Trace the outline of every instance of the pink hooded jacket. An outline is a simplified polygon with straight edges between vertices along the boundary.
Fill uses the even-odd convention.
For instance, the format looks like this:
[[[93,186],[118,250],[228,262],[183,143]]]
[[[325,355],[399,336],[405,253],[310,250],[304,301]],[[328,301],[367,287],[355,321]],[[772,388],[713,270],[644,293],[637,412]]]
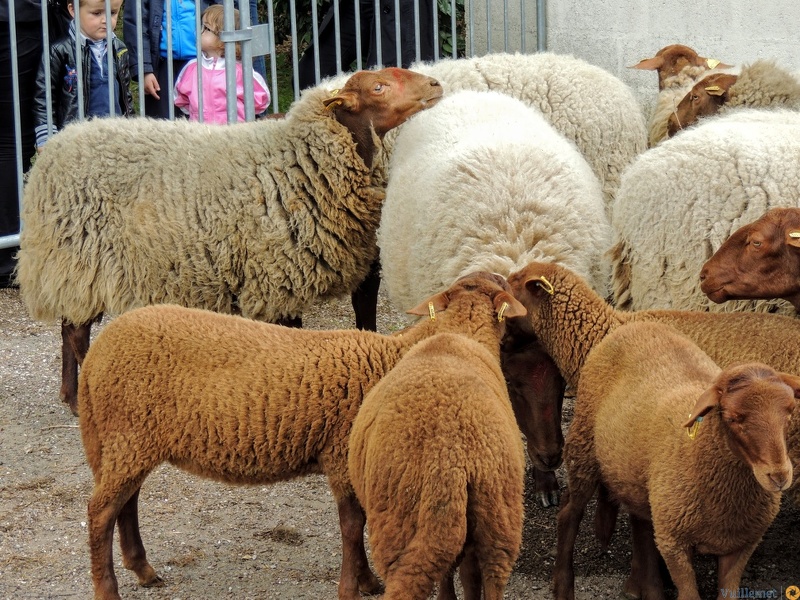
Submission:
[[[208,57],[203,53],[202,67],[203,103],[204,122],[227,124],[226,78],[225,67],[225,57]],[[198,83],[197,76],[197,60],[195,59],[187,63],[181,71],[176,81],[174,91],[175,105],[189,115],[190,120],[199,121]],[[259,114],[265,111],[270,102],[270,95],[266,83],[259,73],[253,70],[253,79],[255,114]],[[241,62],[236,61],[236,80],[238,121],[245,121],[243,84],[243,68]]]

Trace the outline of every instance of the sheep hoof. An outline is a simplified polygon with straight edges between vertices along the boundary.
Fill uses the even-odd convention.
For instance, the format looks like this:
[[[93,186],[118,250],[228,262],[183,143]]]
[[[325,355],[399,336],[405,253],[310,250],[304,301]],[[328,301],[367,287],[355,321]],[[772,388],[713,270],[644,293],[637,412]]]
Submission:
[[[371,572],[369,577],[359,578],[359,591],[368,596],[382,594],[384,591],[384,587],[381,581],[373,574]]]
[[[556,507],[559,505],[559,493],[556,489],[551,491],[540,491],[538,494],[540,502],[543,508]]]
[[[165,585],[164,580],[159,576],[153,572],[152,577],[146,580],[140,580],[139,584],[142,587],[150,588],[153,587],[161,587]]]

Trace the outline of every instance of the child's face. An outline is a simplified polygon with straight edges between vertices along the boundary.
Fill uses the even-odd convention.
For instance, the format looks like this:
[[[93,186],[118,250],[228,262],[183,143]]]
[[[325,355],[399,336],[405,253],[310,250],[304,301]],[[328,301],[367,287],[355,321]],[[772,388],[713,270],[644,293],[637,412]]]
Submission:
[[[214,56],[218,57],[222,56],[224,52],[220,46],[219,32],[218,32],[204,20],[202,23],[201,44],[201,50],[208,56]]]
[[[80,20],[80,25],[82,33],[92,40],[96,41],[107,38],[107,29],[105,0],[79,0]],[[122,2],[122,0],[110,0],[111,18],[111,30],[115,29]],[[68,4],[70,14],[74,17],[75,13],[74,4]]]

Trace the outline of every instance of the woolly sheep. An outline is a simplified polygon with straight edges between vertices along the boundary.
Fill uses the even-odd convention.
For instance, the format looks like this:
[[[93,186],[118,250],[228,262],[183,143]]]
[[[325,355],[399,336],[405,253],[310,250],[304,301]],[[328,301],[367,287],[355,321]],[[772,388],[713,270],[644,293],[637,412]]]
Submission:
[[[600,181],[607,211],[614,199],[623,169],[648,146],[644,115],[633,93],[620,79],[603,69],[572,56],[545,52],[532,54],[497,53],[466,59],[446,59],[431,63],[413,63],[411,69],[434,77],[441,82],[446,94],[462,90],[502,92],[538,109],[547,121],[559,132],[575,144]],[[394,133],[386,139],[393,139]]]
[[[389,180],[378,235],[383,278],[390,301],[402,310],[412,306],[464,273],[478,269],[505,275],[535,259],[553,259],[587,276],[599,292],[606,293],[610,272],[604,256],[612,240],[597,179],[580,153],[535,110],[500,92],[459,91],[447,95],[436,107],[405,124],[395,141],[389,167]],[[557,417],[558,389],[563,385],[555,368],[549,370],[533,346],[521,349],[516,341],[504,346],[504,368],[511,381],[512,402],[518,403],[522,394],[531,402],[550,403],[549,414]],[[529,454],[536,469],[537,489],[544,506],[557,503],[557,483],[551,471],[559,465],[562,438],[531,437],[529,433],[538,429],[560,431],[555,422],[548,428],[531,425],[526,432]],[[529,366],[534,361],[539,367],[535,374]]]
[[[648,136],[648,144],[651,148],[668,137],[668,121],[679,103],[695,84],[700,79],[710,73],[722,71],[731,72],[732,66],[721,62],[717,59],[702,57],[693,49],[685,45],[673,44],[660,49],[653,57],[642,60],[631,68],[657,71],[659,81],[659,93],[647,124]]]
[[[348,466],[355,493],[366,513],[372,559],[387,588],[383,599],[427,600],[436,582],[441,582],[439,599],[455,600],[451,570],[463,553],[461,578],[467,598],[481,598],[500,599],[519,552],[522,537],[525,458],[500,365],[500,339],[504,330],[497,318],[503,301],[510,307],[503,315],[525,315],[522,306],[509,294],[495,296],[495,306],[478,306],[471,319],[485,323],[474,335],[440,333],[416,344],[366,396],[353,424],[349,445]]]
[[[743,108],[753,108],[772,109],[777,108],[800,109],[800,82],[789,72],[779,67],[772,61],[761,60],[742,67],[740,74],[716,74],[708,75],[694,85],[678,104],[668,121],[668,133],[671,137],[681,130],[690,127],[700,118],[718,113],[722,114]]]
[[[731,233],[772,207],[800,204],[800,113],[786,110],[765,111],[754,109],[741,111],[709,119],[641,155],[625,172],[611,217],[615,240],[611,255],[613,297],[617,308],[638,310],[660,308],[719,311],[748,310],[794,312],[786,303],[753,301],[715,305],[701,292],[699,274],[704,263]]]
[[[138,494],[146,476],[164,461],[195,474],[237,484],[264,484],[316,472],[326,474],[338,507],[343,544],[342,572],[338,592],[340,600],[355,600],[361,591],[375,594],[381,586],[368,567],[363,538],[364,515],[354,495],[347,471],[347,445],[350,428],[365,394],[415,343],[437,332],[475,333],[486,328],[483,320],[471,320],[476,311],[486,312],[498,295],[509,296],[495,277],[479,274],[464,278],[447,289],[445,302],[435,299],[436,319],[423,321],[392,337],[364,331],[307,331],[252,321],[241,317],[169,305],[148,306],[122,314],[103,329],[86,355],[79,378],[79,422],[87,461],[94,475],[94,489],[88,505],[88,530],[93,582],[97,599],[119,599],[112,554],[114,523],[118,526],[124,566],[134,571],[142,585],[156,584],[160,579],[147,560],[138,525]],[[429,312],[425,302],[417,312]]]
[[[755,221],[739,228],[724,242],[703,266],[700,272],[701,289],[713,302],[720,303],[732,299],[755,299],[781,298],[792,303],[796,311],[800,311],[800,231],[800,207],[771,209]]]
[[[375,237],[384,191],[373,185],[370,174],[373,156],[380,137],[418,111],[435,104],[443,90],[434,79],[402,69],[389,69],[354,74],[336,95],[319,88],[304,94],[283,120],[267,120],[221,128],[185,121],[100,119],[75,124],[57,135],[37,159],[25,190],[18,272],[21,295],[33,319],[62,319],[63,348],[62,398],[74,412],[77,368],[88,347],[90,325],[104,313],[119,313],[141,305],[166,302],[242,315],[267,322],[296,317],[318,299],[350,293],[363,280],[377,254]]]
[[[800,378],[776,371],[758,362],[721,369],[689,339],[665,324],[641,322],[620,326],[597,343],[586,358],[577,392],[574,415],[564,452],[568,475],[568,501],[558,514],[557,551],[554,572],[554,597],[560,600],[574,598],[573,551],[583,511],[600,482],[631,512],[635,543],[652,546],[652,535],[681,598],[699,599],[692,559],[693,551],[717,556],[719,597],[725,597],[724,590],[738,590],[746,563],[779,510],[781,493],[792,481],[792,465],[786,453],[785,427],[800,391]],[[637,562],[626,587],[627,597],[644,597],[661,588],[655,554],[651,549]]]
[[[622,324],[635,321],[657,321],[671,326],[690,338],[722,368],[745,362],[763,362],[778,370],[800,376],[800,347],[795,341],[800,338],[800,320],[781,315],[756,312],[712,313],[702,311],[658,310],[624,311],[616,309],[594,291],[581,276],[562,266],[552,263],[533,262],[507,277],[516,298],[520,300],[528,312],[525,318],[509,320],[507,329],[523,331],[538,338],[544,350],[551,356],[571,388],[577,389],[583,364],[592,347],[608,333]],[[796,464],[800,464],[800,410],[790,426],[789,452]]]

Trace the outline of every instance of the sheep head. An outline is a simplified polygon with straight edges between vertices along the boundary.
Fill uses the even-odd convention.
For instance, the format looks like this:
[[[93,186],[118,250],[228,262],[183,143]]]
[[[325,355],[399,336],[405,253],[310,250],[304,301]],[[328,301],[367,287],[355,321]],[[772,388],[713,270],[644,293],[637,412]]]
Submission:
[[[719,73],[708,76],[696,84],[678,104],[675,110],[668,120],[668,136],[673,136],[679,131],[694,124],[701,117],[716,114],[729,99],[729,89],[738,81],[738,76],[729,74]]]
[[[350,77],[343,88],[324,100],[324,105],[334,112],[337,119],[357,135],[372,127],[379,137],[383,137],[388,131],[401,124],[414,114],[436,104],[443,94],[442,88],[437,79],[405,69],[393,67],[375,71],[359,71]]]
[[[692,428],[714,409],[717,413],[729,448],[735,456],[750,467],[758,483],[767,491],[779,492],[788,488],[792,482],[793,468],[787,453],[786,432],[796,401],[800,396],[800,377],[780,372],[760,363],[751,363],[732,367],[722,371],[711,386],[698,399],[683,427]]]
[[[666,87],[664,82],[670,77],[676,76],[683,70],[692,67],[704,70],[709,70],[717,68],[729,68],[730,66],[715,59],[699,56],[696,51],[686,45],[674,44],[665,47],[658,51],[654,57],[641,60],[638,64],[631,66],[630,68],[649,70],[657,70],[659,79],[659,89],[662,90]]]
[[[429,316],[433,321],[437,312],[441,312],[456,304],[466,307],[474,302],[474,297],[478,294],[484,295],[491,301],[495,317],[500,324],[507,318],[522,316],[526,315],[526,309],[510,292],[509,285],[503,277],[496,274],[484,272],[475,272],[460,278],[448,289],[425,300],[417,306],[407,311],[406,313],[421,316]]]
[[[790,301],[800,312],[800,208],[775,208],[767,212],[759,219],[736,230],[705,263],[700,271],[701,289],[715,303],[738,299],[761,299],[782,298]]]

